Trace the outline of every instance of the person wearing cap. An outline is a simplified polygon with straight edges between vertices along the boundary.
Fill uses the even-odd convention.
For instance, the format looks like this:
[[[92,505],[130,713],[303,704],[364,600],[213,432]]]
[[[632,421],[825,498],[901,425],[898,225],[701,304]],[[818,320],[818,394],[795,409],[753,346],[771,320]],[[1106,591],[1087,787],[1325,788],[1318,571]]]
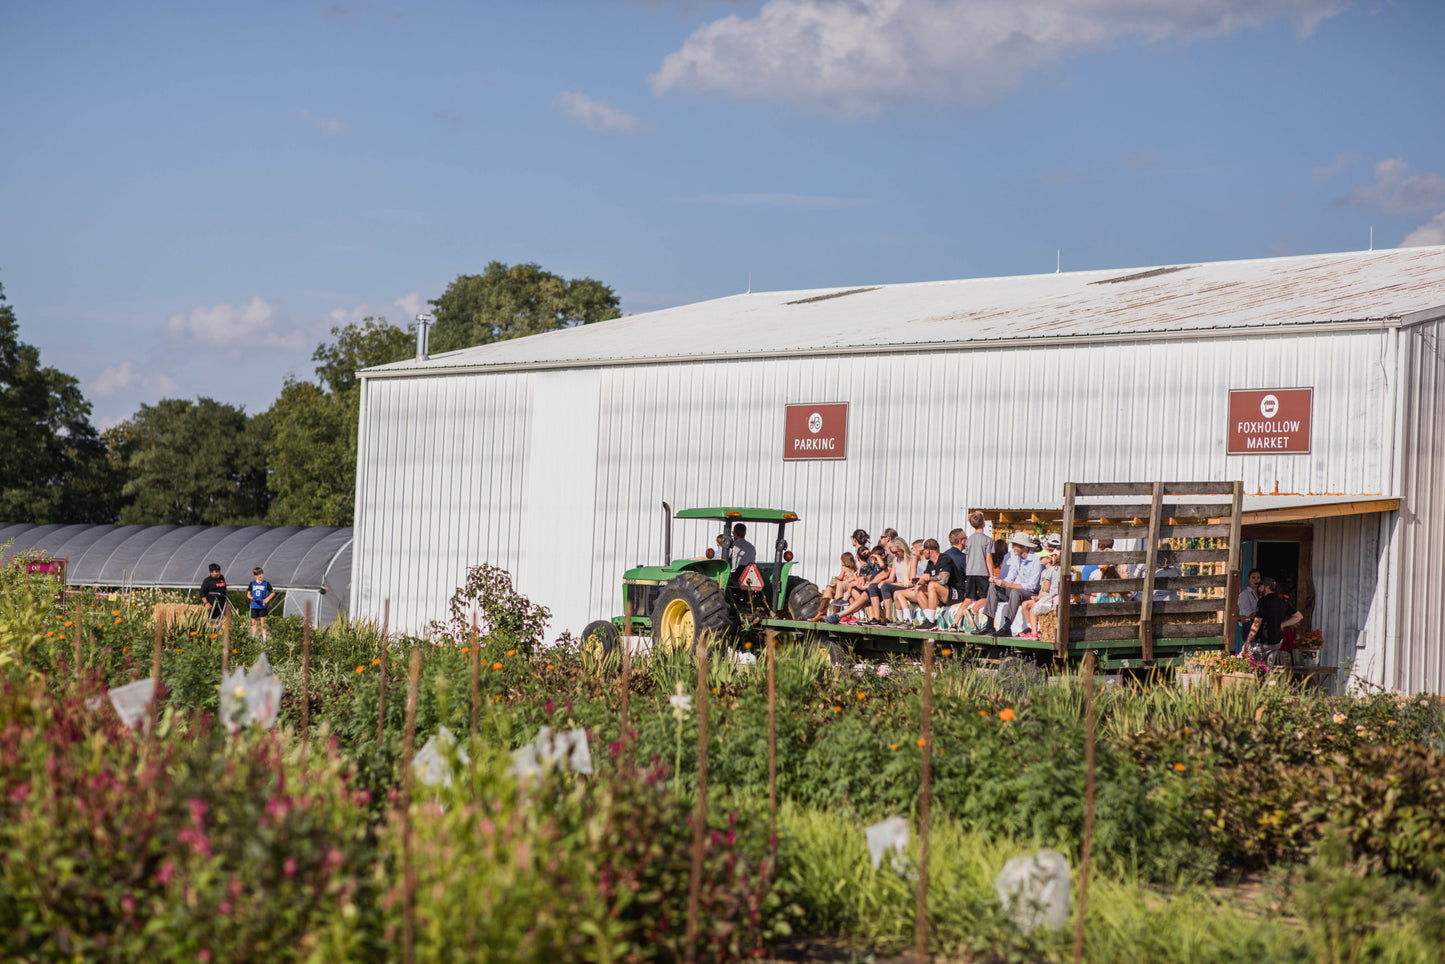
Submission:
[[[208,568],[208,575],[202,582],[200,588],[202,600],[208,607],[208,613],[211,623],[219,622],[224,615],[227,602],[227,584],[219,564],[211,563]]]
[[[1012,636],[1011,622],[1024,602],[1038,595],[1042,573],[1042,564],[1034,551],[1036,544],[1032,534],[1016,531],[1010,538],[1010,551],[1005,557],[996,576],[991,578],[985,609],[988,625],[987,634],[1003,637]],[[997,611],[1000,603],[1005,604],[1003,625],[995,628]]]

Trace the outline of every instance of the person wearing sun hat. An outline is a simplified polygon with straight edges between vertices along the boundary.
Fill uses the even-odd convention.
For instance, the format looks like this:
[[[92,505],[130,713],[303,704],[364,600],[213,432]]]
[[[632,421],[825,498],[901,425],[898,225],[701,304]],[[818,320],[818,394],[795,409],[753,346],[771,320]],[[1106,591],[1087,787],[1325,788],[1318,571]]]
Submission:
[[[1005,557],[997,575],[991,578],[985,605],[985,613],[990,629],[985,631],[995,636],[1006,637],[1012,635],[1011,623],[1025,600],[1034,598],[1039,591],[1043,566],[1034,551],[1038,546],[1031,533],[1015,532],[1009,537],[1010,551]],[[998,606],[1005,603],[1003,624],[995,629]]]

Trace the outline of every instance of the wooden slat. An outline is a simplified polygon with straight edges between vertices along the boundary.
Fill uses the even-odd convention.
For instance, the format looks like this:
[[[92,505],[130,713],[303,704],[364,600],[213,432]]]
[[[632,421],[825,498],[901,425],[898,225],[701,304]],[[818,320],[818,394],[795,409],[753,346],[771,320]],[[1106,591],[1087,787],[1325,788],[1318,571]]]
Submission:
[[[1076,495],[1081,496],[1152,495],[1153,483],[1076,483]],[[1232,491],[1232,482],[1207,481],[1209,482],[1162,482],[1164,495],[1229,495]]]
[[[1220,638],[1220,625],[1216,623],[1193,623],[1191,624],[1162,624],[1155,628],[1155,639]],[[1131,627],[1109,626],[1076,626],[1070,630],[1070,641],[1074,642],[1117,639],[1129,631]]]
[[[1163,616],[1186,613],[1218,613],[1223,609],[1224,599],[1197,599],[1193,600],[1154,600],[1153,605],[1153,612],[1157,615]],[[1080,618],[1127,615],[1131,616],[1140,612],[1142,604],[1139,600],[1124,602],[1086,603],[1073,604],[1073,617]]]
[[[1197,575],[1195,576],[1161,577],[1155,579],[1155,589],[1191,589],[1222,587],[1227,585],[1227,577],[1222,575]],[[1143,580],[1139,578],[1121,579],[1090,580],[1089,582],[1074,583],[1075,593],[1090,592],[1136,592],[1142,590]]]
[[[1139,634],[1144,658],[1153,661],[1153,641],[1152,624],[1154,599],[1153,593],[1156,570],[1163,488],[1163,482],[1153,482],[1148,531],[1146,537],[1146,556],[1143,589],[1141,595],[1140,628]]]
[[[1228,538],[1232,527],[1227,523],[1189,524],[1169,524],[1165,523],[1160,526],[1159,533],[1161,537],[1188,538]],[[1144,526],[1085,523],[1074,526],[1075,537],[1082,539],[1112,538],[1117,539],[1136,539],[1145,537]]]
[[[1090,520],[1136,518],[1147,518],[1149,514],[1149,504],[1094,503],[1090,504],[1076,504],[1074,514],[1076,520]],[[1165,503],[1162,508],[1162,516],[1170,518],[1229,518],[1231,506],[1227,503]]]
[[[1148,563],[1149,557],[1147,550],[1092,550],[1072,553],[1072,558],[1074,566],[1089,565],[1103,565],[1123,563]],[[1223,562],[1228,558],[1228,549],[1192,549],[1173,552],[1172,557],[1176,563]]]
[[[1238,611],[1238,595],[1242,592],[1241,581],[1242,490],[1243,485],[1242,481],[1235,481],[1233,485],[1232,515],[1230,521],[1230,532],[1228,538],[1228,559],[1226,565],[1229,581],[1226,591],[1226,606],[1224,622],[1225,652],[1232,650]]]
[[[1060,658],[1067,657],[1071,615],[1071,571],[1075,523],[1074,507],[1076,498],[1077,483],[1065,483],[1064,498],[1064,511],[1062,523],[1060,562],[1061,588],[1059,600],[1055,646],[1055,653]]]

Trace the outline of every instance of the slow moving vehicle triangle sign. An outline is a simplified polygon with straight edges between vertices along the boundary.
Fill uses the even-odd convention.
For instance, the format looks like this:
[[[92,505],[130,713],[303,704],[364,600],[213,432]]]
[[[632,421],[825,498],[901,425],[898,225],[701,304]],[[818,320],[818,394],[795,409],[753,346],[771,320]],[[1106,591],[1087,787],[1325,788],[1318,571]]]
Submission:
[[[747,566],[743,573],[739,579],[739,586],[754,591],[759,591],[763,590],[765,586],[763,578],[756,563]]]

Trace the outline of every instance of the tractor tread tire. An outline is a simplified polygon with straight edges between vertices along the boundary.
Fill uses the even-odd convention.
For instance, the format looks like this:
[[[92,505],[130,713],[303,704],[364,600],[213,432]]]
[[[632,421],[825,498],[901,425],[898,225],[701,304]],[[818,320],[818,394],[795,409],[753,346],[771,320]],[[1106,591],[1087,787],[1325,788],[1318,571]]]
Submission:
[[[696,571],[684,571],[664,585],[654,604],[652,618],[654,648],[667,643],[660,638],[662,614],[668,604],[678,598],[684,599],[692,610],[694,621],[694,643],[698,638],[710,635],[720,640],[731,638],[736,632],[736,619],[725,593],[714,581]]]
[[[785,604],[787,617],[795,620],[806,621],[816,615],[821,604],[821,595],[817,586],[810,581],[796,576],[789,576]]]
[[[588,624],[584,629],[580,637],[581,646],[585,650],[589,645],[595,635],[600,645],[600,651],[599,656],[604,659],[609,656],[618,646],[622,635],[614,623],[609,620],[597,620]]]

